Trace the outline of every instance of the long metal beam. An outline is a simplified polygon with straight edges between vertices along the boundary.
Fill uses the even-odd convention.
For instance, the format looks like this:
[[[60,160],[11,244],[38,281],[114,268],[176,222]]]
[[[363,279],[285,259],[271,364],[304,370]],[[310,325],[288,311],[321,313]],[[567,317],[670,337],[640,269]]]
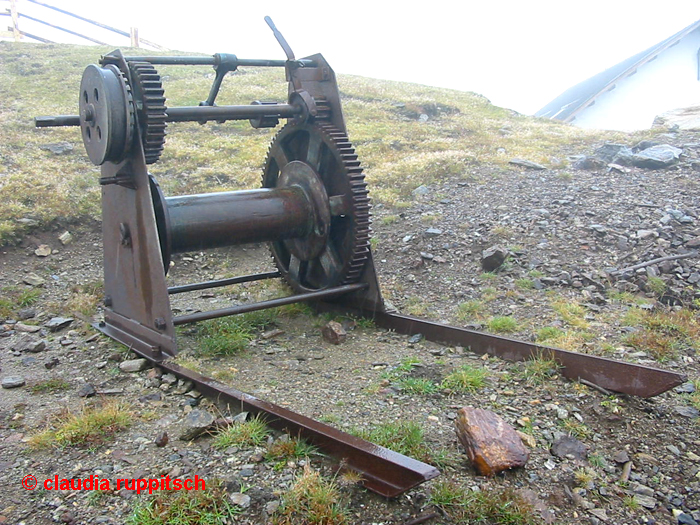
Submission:
[[[583,379],[610,391],[648,398],[658,395],[685,382],[688,378],[682,374],[652,367],[539,345],[434,322],[397,313],[350,310],[354,313],[374,320],[375,325],[408,335],[421,334],[428,340],[444,344],[461,346],[479,354],[488,354],[512,361],[521,361],[539,357],[552,358],[562,367],[559,373],[568,378],[574,380]],[[339,305],[323,303],[321,309],[341,311],[349,311]]]
[[[337,460],[343,465],[361,474],[363,485],[368,489],[388,498],[393,498],[425,481],[432,479],[439,475],[439,470],[432,466],[341,431],[335,428],[269,402],[264,401],[169,361],[160,361],[161,354],[144,351],[133,348],[135,352],[151,361],[165,371],[171,373],[184,380],[192,381],[199,392],[216,401],[227,404],[234,411],[247,411],[253,414],[259,414],[271,428],[302,438]]]
[[[443,343],[464,346],[477,353],[486,353],[501,357],[507,360],[518,361],[535,358],[541,356],[554,358],[562,367],[561,374],[572,380],[584,379],[608,390],[647,398],[655,396],[683,383],[687,379],[684,375],[664,370],[587,354],[572,352],[555,348],[542,346],[497,336],[392,313],[376,313],[375,320],[378,326],[393,329],[400,333],[411,334],[420,333],[430,340]]]

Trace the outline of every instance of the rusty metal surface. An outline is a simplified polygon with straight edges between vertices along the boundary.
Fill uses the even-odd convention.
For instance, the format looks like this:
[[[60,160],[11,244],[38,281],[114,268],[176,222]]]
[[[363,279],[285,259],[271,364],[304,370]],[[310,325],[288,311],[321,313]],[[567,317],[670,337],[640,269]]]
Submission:
[[[422,334],[426,339],[444,344],[459,345],[481,354],[486,353],[513,361],[519,361],[541,356],[554,358],[562,367],[561,374],[572,380],[583,379],[608,390],[647,398],[655,396],[683,383],[687,378],[682,374],[636,364],[613,360],[607,358],[536,345],[526,342],[483,333],[398,314],[385,312],[363,312],[366,317],[373,318],[378,326],[394,330],[404,334]]]
[[[172,253],[179,253],[256,242],[264,242],[281,239],[302,238],[311,232],[313,225],[313,207],[306,194],[300,187],[249,190],[169,197],[165,199],[166,205],[165,209],[169,217],[169,232],[158,232],[168,236]]]

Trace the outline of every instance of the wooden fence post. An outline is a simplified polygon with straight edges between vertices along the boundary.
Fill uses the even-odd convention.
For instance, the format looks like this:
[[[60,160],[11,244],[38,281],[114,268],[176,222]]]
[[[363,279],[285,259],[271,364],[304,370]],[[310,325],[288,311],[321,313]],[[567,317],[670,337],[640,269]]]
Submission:
[[[132,27],[130,29],[131,47],[138,48],[140,47],[139,42],[138,28]]]
[[[10,0],[10,11],[12,22],[12,29],[14,38],[17,43],[21,40],[22,36],[18,26],[18,20],[19,16],[17,10],[16,4],[16,0]]]

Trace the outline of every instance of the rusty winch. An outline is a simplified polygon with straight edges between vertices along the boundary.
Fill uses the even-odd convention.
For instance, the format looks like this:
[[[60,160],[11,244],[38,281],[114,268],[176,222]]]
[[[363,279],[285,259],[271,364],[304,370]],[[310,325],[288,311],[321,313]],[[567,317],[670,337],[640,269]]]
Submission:
[[[515,361],[545,354],[559,361],[564,377],[583,380],[602,388],[649,398],[683,382],[682,374],[518,341],[428,321],[387,311],[381,296],[370,248],[370,204],[362,167],[348,138],[335,74],[320,53],[298,60],[270,19],[265,18],[286,55],[286,60],[245,60],[228,53],[211,57],[125,56],[117,49],[86,69],[81,80],[78,116],[37,117],[36,126],[79,126],[89,159],[101,168],[105,289],[104,318],[97,328],[178,376],[194,381],[202,392],[264,416],[271,426],[299,434],[362,473],[366,487],[391,497],[439,474],[435,468],[380,447],[187,370],[167,360],[177,353],[175,330],[177,325],[310,300],[320,308],[339,310],[373,318],[377,325],[408,334],[421,333],[429,340],[464,346],[475,352],[492,354]],[[263,167],[262,187],[258,189],[172,197],[165,197],[147,165],[157,162],[164,148],[167,122],[248,120],[254,128],[276,127],[281,119],[288,120],[273,140]],[[172,254],[250,243],[269,242],[277,270],[233,278],[168,287],[167,276]],[[173,316],[168,295],[272,278],[283,278],[295,292],[291,296],[216,310]],[[289,84],[286,104],[256,101],[249,105],[217,106],[215,102],[224,77],[240,67],[283,67]],[[217,72],[207,100],[194,107],[168,107],[157,65],[212,65]]]
[[[320,54],[297,61],[287,44],[268,19],[287,54],[287,60],[245,60],[228,53],[209,57],[127,57],[116,51],[103,57],[99,65],[88,65],[81,80],[78,123],[90,161],[102,167],[105,286],[105,315],[102,330],[115,339],[143,352],[176,354],[175,325],[280,305],[279,300],[177,317],[172,316],[169,294],[281,276],[298,293],[282,302],[316,300],[351,295],[355,304],[374,309],[382,303],[376,285],[369,294],[368,277],[374,280],[369,247],[370,226],[368,194],[360,161],[347,137],[335,74]],[[147,166],[158,161],[164,147],[167,122],[248,120],[254,128],[276,127],[282,117],[288,119],[268,150],[261,189],[170,197],[165,197]],[[258,242],[269,242],[278,271],[217,281],[167,288],[166,279],[172,254]],[[289,83],[288,103],[255,102],[241,106],[218,106],[214,104],[224,76],[241,66],[284,67]],[[162,64],[193,65],[211,64],[217,73],[207,100],[194,107],[167,108],[161,79],[154,66]],[[63,123],[68,119],[37,119],[40,125]]]

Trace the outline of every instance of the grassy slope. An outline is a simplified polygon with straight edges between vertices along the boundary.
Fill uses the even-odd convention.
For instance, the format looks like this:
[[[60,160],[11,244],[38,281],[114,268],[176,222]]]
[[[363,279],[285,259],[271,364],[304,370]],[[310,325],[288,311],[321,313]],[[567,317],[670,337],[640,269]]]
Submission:
[[[523,157],[548,165],[573,144],[591,141],[600,137],[569,126],[519,115],[492,105],[485,98],[471,93],[341,75],[339,81],[350,136],[366,168],[374,201],[399,207],[410,201],[412,189],[448,175],[470,177],[470,170],[480,165],[504,166],[511,157]],[[99,216],[99,190],[96,179],[100,170],[87,160],[77,128],[35,129],[32,118],[39,115],[76,114],[78,89],[84,66],[96,62],[110,48],[0,43],[0,52],[0,155],[0,245],[24,233],[26,226],[17,219],[31,218],[45,225],[59,218],[70,221]],[[276,130],[254,130],[245,121],[221,124],[172,123],[163,159],[151,168],[169,195],[258,186],[269,141]],[[248,69],[226,79],[218,104],[246,104],[255,99],[284,101],[287,87],[281,70]],[[161,67],[169,106],[196,105],[205,98],[214,75],[210,67]],[[73,153],[57,156],[39,146],[63,141],[73,144]],[[417,119],[423,112],[431,117],[426,123]]]

